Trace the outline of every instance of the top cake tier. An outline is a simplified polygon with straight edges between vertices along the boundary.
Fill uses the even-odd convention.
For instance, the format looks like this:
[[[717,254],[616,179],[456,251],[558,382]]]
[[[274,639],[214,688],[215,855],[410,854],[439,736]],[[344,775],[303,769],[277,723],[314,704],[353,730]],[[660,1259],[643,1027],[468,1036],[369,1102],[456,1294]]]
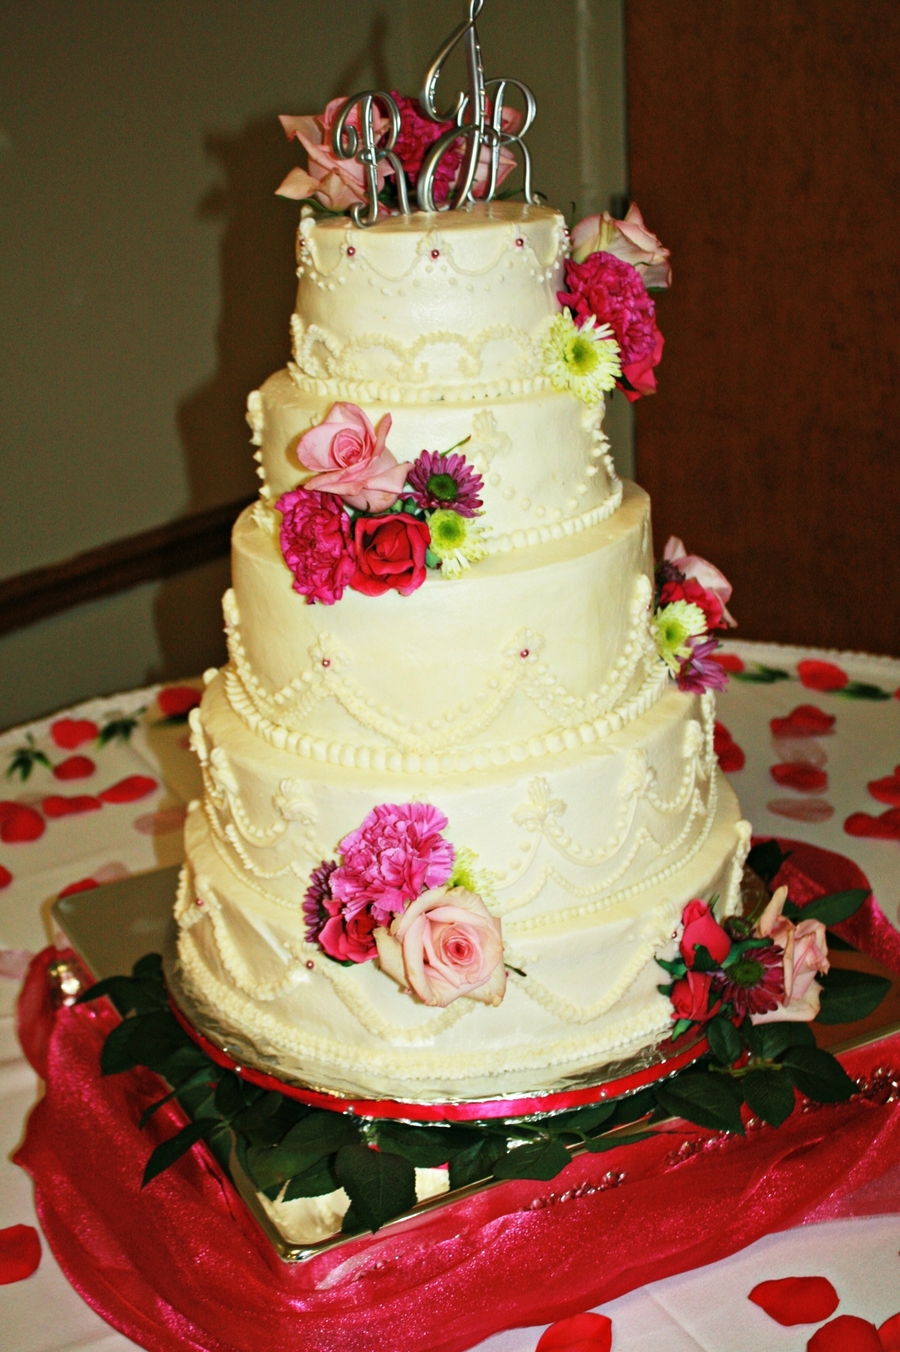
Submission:
[[[400,402],[432,401],[451,396],[478,398],[535,392],[549,385],[541,370],[541,343],[549,322],[558,312],[567,239],[563,216],[551,208],[493,201],[450,213],[422,213],[390,218],[368,229],[357,229],[347,217],[301,220],[298,238],[298,293],[292,322],[297,384],[318,392],[346,398],[387,397]]]

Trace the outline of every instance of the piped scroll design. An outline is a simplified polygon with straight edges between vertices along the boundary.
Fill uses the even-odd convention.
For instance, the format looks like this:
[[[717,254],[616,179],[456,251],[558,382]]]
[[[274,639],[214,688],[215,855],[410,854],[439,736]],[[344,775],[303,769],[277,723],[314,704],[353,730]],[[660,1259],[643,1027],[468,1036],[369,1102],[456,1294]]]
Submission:
[[[545,642],[541,635],[523,628],[505,645],[497,674],[465,704],[433,714],[426,727],[395,713],[380,712],[375,701],[344,671],[350,661],[326,633],[310,651],[311,666],[280,689],[270,694],[253,672],[241,640],[239,611],[233,591],[227,592],[223,603],[232,669],[226,672],[226,689],[233,708],[239,715],[247,699],[259,716],[290,731],[305,730],[317,705],[332,699],[365,730],[384,739],[389,746],[420,755],[435,754],[464,747],[490,727],[519,690],[559,729],[573,729],[602,717],[616,707],[631,684],[642,662],[651,668],[655,651],[648,623],[651,583],[642,574],[635,587],[629,634],[607,682],[598,690],[583,697],[572,694],[539,658]]]

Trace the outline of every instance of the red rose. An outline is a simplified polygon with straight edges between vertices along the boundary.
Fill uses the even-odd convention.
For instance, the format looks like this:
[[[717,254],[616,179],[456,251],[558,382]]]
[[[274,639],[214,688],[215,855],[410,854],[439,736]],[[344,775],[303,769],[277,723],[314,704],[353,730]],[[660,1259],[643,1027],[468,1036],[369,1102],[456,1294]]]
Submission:
[[[405,513],[393,513],[385,516],[357,519],[354,528],[354,541],[356,553],[356,571],[348,583],[352,589],[370,596],[379,596],[392,589],[408,596],[421,586],[426,576],[425,555],[431,540],[427,524]]]
[[[705,947],[714,961],[720,964],[724,961],[731,949],[731,939],[714,918],[705,902],[696,899],[689,902],[682,915],[684,928],[679,948],[686,964],[691,965],[694,960],[694,949],[697,944]]]
[[[678,1018],[683,1018],[695,1021],[705,1021],[715,1012],[721,1002],[716,1001],[711,1010],[709,1006],[709,995],[712,979],[710,974],[689,971],[686,977],[676,982],[673,987],[670,998]]]
[[[812,659],[808,659],[798,663],[798,675],[801,682],[806,688],[824,692],[836,691],[844,688],[848,683],[849,677],[842,669],[833,663]]]

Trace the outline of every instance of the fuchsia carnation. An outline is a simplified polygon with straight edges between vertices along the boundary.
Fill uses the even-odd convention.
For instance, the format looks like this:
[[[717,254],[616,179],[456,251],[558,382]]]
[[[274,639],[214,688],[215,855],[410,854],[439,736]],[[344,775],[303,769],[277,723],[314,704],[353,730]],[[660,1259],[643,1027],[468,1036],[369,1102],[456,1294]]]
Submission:
[[[329,606],[339,600],[356,570],[350,521],[340,502],[330,495],[299,488],[283,495],[276,503],[276,508],[282,515],[280,542],[283,555],[292,574],[294,590],[307,598],[308,603],[320,602]]]
[[[434,122],[424,116],[418,99],[403,96],[392,90],[392,96],[397,104],[401,117],[401,128],[394,149],[409,179],[414,183],[418,176],[424,158],[431,145],[453,126],[452,122]],[[438,204],[447,201],[462,161],[461,142],[447,149],[436,168],[434,180],[434,199]]]
[[[409,472],[407,482],[417,505],[425,511],[449,509],[466,518],[473,518],[483,506],[479,495],[483,487],[483,478],[474,471],[462,455],[422,451]]]
[[[341,906],[347,922],[368,907],[379,925],[389,925],[393,915],[425,890],[442,886],[451,877],[455,855],[454,847],[440,835],[449,823],[438,809],[423,803],[377,805],[360,827],[345,837],[338,846],[344,860],[330,877],[331,893]]]
[[[620,348],[623,381],[620,386],[630,401],[656,390],[656,380],[653,371],[662,357],[663,339],[655,323],[655,307],[637,270],[633,265],[607,252],[591,253],[581,264],[568,259],[565,266],[566,291],[558,293],[559,302],[569,307],[579,327],[593,315],[598,325],[610,324]]]

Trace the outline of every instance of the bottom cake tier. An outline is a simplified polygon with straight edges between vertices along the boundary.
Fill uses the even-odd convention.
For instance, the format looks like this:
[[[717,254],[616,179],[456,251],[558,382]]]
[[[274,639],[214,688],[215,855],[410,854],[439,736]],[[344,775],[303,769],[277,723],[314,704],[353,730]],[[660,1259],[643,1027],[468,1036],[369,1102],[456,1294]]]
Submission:
[[[190,811],[186,832],[188,863],[183,874],[177,910],[180,927],[178,957],[169,975],[175,998],[195,1026],[236,1060],[300,1084],[344,1096],[436,1103],[554,1092],[652,1063],[671,1026],[671,1004],[656,988],[666,977],[654,959],[671,955],[682,910],[690,898],[719,896],[718,915],[736,912],[750,829],[727,782],[714,769],[709,818],[702,842],[680,866],[647,885],[612,893],[603,907],[561,909],[560,918],[503,932],[508,981],[504,998],[496,1007],[463,996],[445,1008],[428,1008],[389,978],[374,961],[341,966],[305,941],[302,911],[266,902],[254,877],[237,877],[199,804]]]

